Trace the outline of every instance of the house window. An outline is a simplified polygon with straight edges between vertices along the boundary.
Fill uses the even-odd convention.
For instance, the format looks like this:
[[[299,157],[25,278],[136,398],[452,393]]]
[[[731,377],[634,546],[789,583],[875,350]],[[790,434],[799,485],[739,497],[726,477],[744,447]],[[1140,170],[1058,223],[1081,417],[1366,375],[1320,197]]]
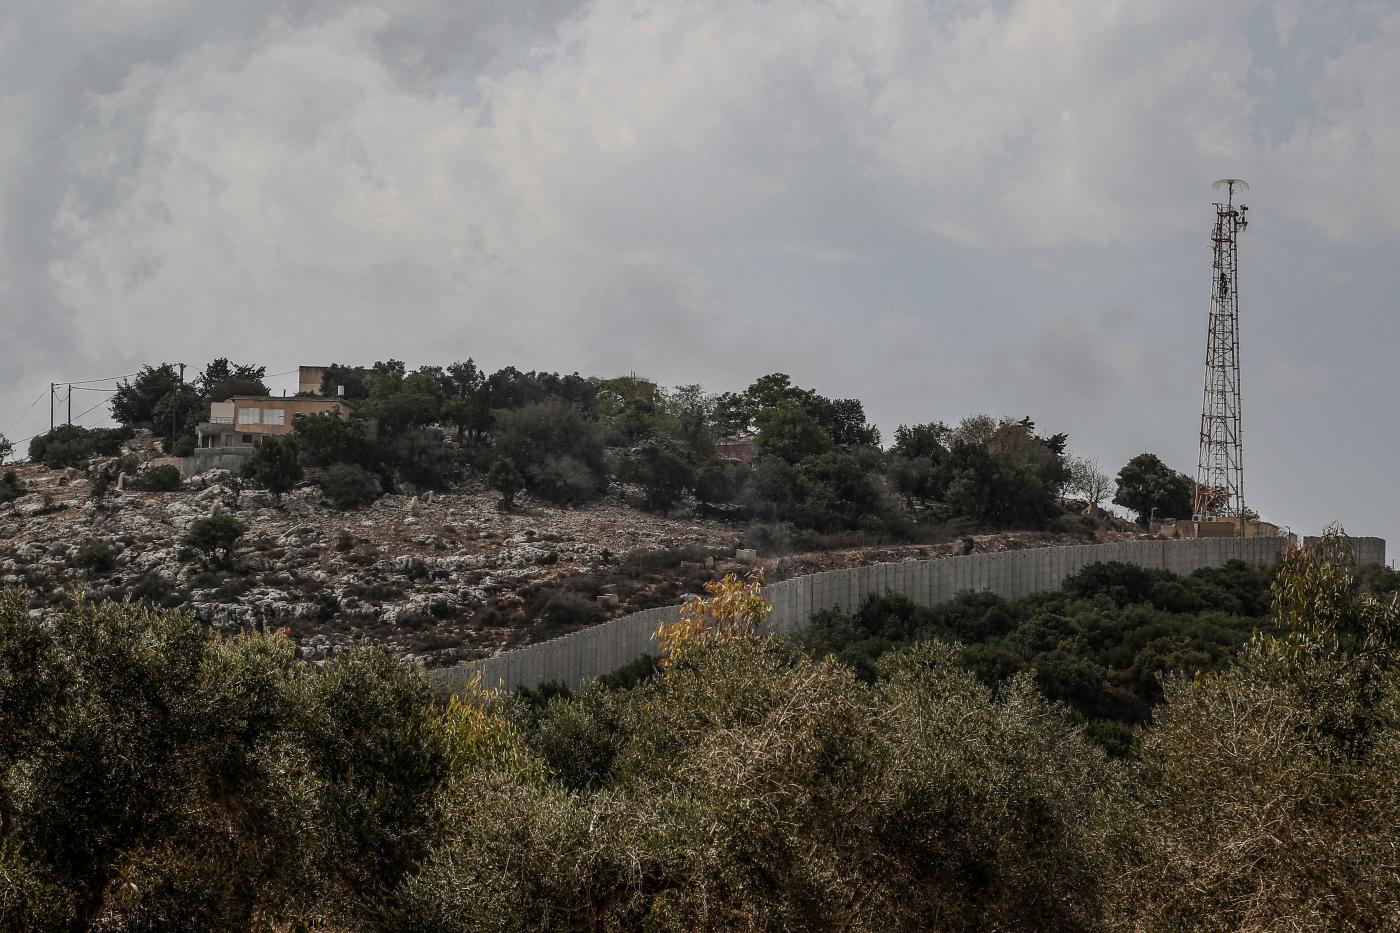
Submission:
[[[243,408],[238,410],[238,416],[237,420],[239,424],[260,424],[261,410],[256,408]]]
[[[253,434],[242,434],[242,443],[246,445],[251,445],[253,442]]]
[[[263,423],[267,425],[284,425],[285,421],[285,409],[266,409],[264,413]]]

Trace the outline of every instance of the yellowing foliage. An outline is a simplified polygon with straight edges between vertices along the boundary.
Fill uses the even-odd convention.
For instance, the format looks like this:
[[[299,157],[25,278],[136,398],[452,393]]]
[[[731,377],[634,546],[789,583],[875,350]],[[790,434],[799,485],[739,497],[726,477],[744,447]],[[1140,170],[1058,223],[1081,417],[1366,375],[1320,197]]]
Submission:
[[[744,581],[734,574],[727,574],[722,580],[708,582],[704,585],[709,597],[691,601],[683,606],[678,621],[659,623],[655,635],[661,650],[661,667],[667,667],[677,662],[692,647],[710,639],[726,639],[752,634],[774,608],[760,592],[764,582],[762,569],[755,567]]]
[[[461,696],[452,696],[436,724],[454,774],[466,775],[481,767],[490,765],[521,781],[536,782],[543,779],[543,772],[538,762],[530,756],[523,737],[515,726],[499,712],[494,691],[484,691],[480,685],[480,672],[475,672],[465,686]]]

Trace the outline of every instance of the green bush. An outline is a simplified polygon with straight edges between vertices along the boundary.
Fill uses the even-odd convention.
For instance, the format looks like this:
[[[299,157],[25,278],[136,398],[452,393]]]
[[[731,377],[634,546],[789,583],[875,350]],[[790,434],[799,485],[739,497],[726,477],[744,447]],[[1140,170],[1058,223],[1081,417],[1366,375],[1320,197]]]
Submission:
[[[122,444],[134,434],[129,427],[111,429],[89,428],[73,425],[60,425],[51,431],[33,438],[29,445],[29,460],[36,462],[42,462],[51,469],[66,467],[84,468],[93,457],[117,456]]]
[[[834,654],[865,678],[874,680],[883,655],[912,643],[935,639],[962,644],[962,662],[993,687],[1020,673],[1030,673],[1045,696],[1066,704],[1094,728],[1092,734],[1108,738],[1114,750],[1123,751],[1122,733],[1111,725],[1134,726],[1145,722],[1162,698],[1159,676],[1167,671],[1210,671],[1224,668],[1255,631],[1267,626],[1269,571],[1237,562],[1179,577],[1166,572],[1116,562],[1090,565],[1067,579],[1062,592],[1039,594],[1012,602],[988,593],[966,593],[947,603],[920,607],[901,594],[870,599],[853,614],[829,609],[816,613],[802,640],[814,654]]]
[[[578,406],[559,399],[548,399],[500,413],[495,434],[495,447],[497,456],[510,460],[522,473],[531,492],[556,502],[576,502],[588,500],[607,487],[603,462],[601,433],[597,424],[589,420]]]
[[[221,513],[216,515],[196,519],[191,525],[182,541],[183,545],[199,553],[208,565],[215,566],[227,566],[237,543],[248,530],[244,523],[230,515]]]
[[[696,483],[696,472],[685,458],[671,444],[656,442],[643,445],[628,454],[619,473],[621,479],[641,486],[645,495],[645,508],[650,511],[665,512],[675,506]]]
[[[296,442],[290,439],[282,440],[266,439],[254,449],[252,454],[243,465],[241,473],[243,478],[268,490],[278,496],[290,491],[304,476]]]
[[[606,620],[607,614],[595,599],[568,589],[547,586],[537,590],[527,598],[525,608],[526,613],[547,623],[550,627],[565,630],[573,630],[598,624]]]
[[[445,490],[461,477],[462,467],[458,459],[446,445],[442,433],[433,429],[420,428],[407,431],[395,439],[391,449],[399,479],[421,489]]]
[[[295,420],[292,437],[307,466],[325,467],[338,463],[354,464],[371,469],[383,461],[382,453],[366,438],[360,422],[343,419],[338,412],[311,413]]]
[[[524,477],[510,460],[500,457],[492,465],[487,476],[488,485],[502,494],[497,507],[503,511],[509,511],[514,508],[515,497],[524,487]]]
[[[0,850],[0,912],[7,930],[295,929],[362,929],[391,905],[398,883],[423,855],[436,817],[435,794],[445,778],[446,755],[429,691],[415,671],[368,650],[342,653],[322,673],[296,661],[294,645],[280,635],[222,640],[186,615],[115,603],[83,603],[55,610],[44,622],[30,616],[20,592],[0,590],[0,768],[5,844]]]
[[[179,490],[182,485],[182,478],[180,470],[176,467],[171,465],[163,465],[148,468],[138,473],[129,485],[133,490],[153,492],[167,492]]]
[[[694,494],[701,503],[712,505],[729,504],[738,501],[752,468],[746,463],[721,460],[717,458],[711,458],[703,463],[697,472],[694,487]]]
[[[73,560],[75,566],[93,573],[105,573],[110,571],[115,567],[118,551],[109,543],[102,541],[91,541],[84,544],[77,552]]]
[[[23,496],[26,492],[24,484],[20,481],[16,472],[12,471],[5,471],[0,477],[0,505]]]
[[[360,508],[375,501],[381,493],[381,486],[379,478],[362,467],[354,464],[339,463],[331,465],[320,482],[323,493],[335,508],[345,510]]]

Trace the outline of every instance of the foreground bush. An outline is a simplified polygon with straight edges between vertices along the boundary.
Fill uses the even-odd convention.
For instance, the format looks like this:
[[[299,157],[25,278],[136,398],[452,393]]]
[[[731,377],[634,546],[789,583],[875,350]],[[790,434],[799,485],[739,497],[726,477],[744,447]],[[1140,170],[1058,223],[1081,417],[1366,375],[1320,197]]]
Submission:
[[[11,929],[635,930],[1280,930],[1400,928],[1400,838],[1393,815],[1400,804],[1400,613],[1382,580],[1355,587],[1339,539],[1330,536],[1318,550],[1288,557],[1272,587],[1274,635],[1256,634],[1226,670],[1170,679],[1132,760],[1109,759],[1025,671],[991,686],[970,671],[958,646],[932,639],[883,654],[868,681],[835,657],[815,659],[792,643],[755,637],[726,622],[721,590],[668,663],[616,689],[541,690],[524,697],[487,695],[439,706],[413,671],[370,651],[341,655],[322,673],[297,663],[285,638],[212,639],[185,615],[85,603],[38,621],[16,591],[0,595],[0,919]],[[1078,578],[1069,597],[1122,607],[1167,581],[1110,567]],[[1220,579],[1182,587],[1198,597]],[[948,622],[976,626],[987,618],[966,614]]]
[[[1120,902],[1139,923],[1153,929],[1400,929],[1400,832],[1395,821],[1400,792],[1400,605],[1355,591],[1343,542],[1329,535],[1316,549],[1287,557],[1274,586],[1274,613],[1289,632],[1282,638],[1256,637],[1233,668],[1210,678],[1168,680],[1166,703],[1142,743],[1142,761],[1131,782],[1146,831],[1143,849],[1149,856],[1142,870],[1123,875],[1129,882]]]
[[[430,807],[446,764],[425,686],[409,670],[370,651],[344,654],[322,675],[296,661],[292,645],[282,636],[214,640],[186,615],[119,604],[79,604],[42,623],[30,618],[20,593],[0,594],[0,915],[6,929],[243,929],[357,923],[379,911],[405,869],[420,856],[428,838]]]
[[[402,898],[406,928],[442,930],[593,929],[911,929],[1082,928],[1103,912],[1100,880],[1110,867],[1112,770],[1024,681],[999,701],[954,664],[947,649],[930,645],[900,659],[877,690],[864,687],[840,664],[812,661],[779,645],[739,638],[695,650],[662,677],[625,694],[595,691],[551,703],[525,727],[501,717],[502,747],[474,759],[454,779],[444,839]]]

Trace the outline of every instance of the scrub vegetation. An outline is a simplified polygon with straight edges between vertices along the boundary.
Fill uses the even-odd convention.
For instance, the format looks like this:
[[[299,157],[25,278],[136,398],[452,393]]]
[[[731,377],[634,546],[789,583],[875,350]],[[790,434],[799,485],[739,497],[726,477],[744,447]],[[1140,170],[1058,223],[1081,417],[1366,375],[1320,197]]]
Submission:
[[[1181,580],[1111,566],[1086,569],[1063,594],[998,606],[965,599],[938,612],[877,601],[849,619],[824,618],[807,645],[751,635],[753,581],[722,580],[668,637],[666,662],[582,691],[435,698],[418,674],[367,649],[342,654],[319,669],[297,661],[279,633],[217,639],[182,613],[83,600],[36,617],[16,590],[0,596],[0,913],[8,930],[623,930],[1388,929],[1400,925],[1400,840],[1392,819],[1400,800],[1400,621],[1389,573],[1353,575],[1341,537],[1285,556],[1272,578],[1237,566]],[[1146,629],[1163,675],[1093,696],[1046,696],[1076,680],[1052,673],[1092,658],[1112,685]],[[1107,755],[1084,723],[1113,720],[1132,730],[1127,754]],[[882,644],[859,652],[851,630],[868,630]],[[1231,619],[1260,621],[1247,638]],[[988,669],[988,656],[1016,661]]]

